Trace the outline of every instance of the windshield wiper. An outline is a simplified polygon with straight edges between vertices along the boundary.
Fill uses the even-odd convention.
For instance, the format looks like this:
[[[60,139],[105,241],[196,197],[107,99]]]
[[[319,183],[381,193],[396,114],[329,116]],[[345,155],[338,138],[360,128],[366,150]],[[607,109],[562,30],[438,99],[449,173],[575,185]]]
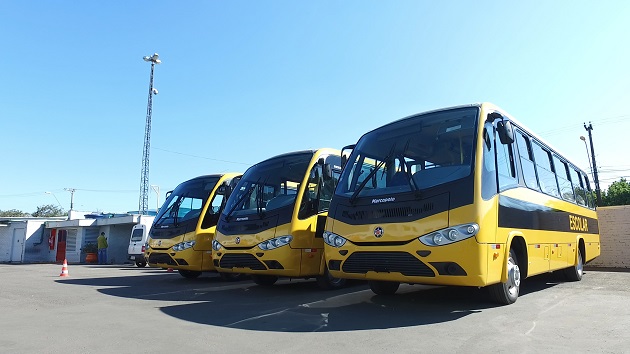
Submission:
[[[235,210],[242,202],[246,197],[248,197],[257,185],[260,178],[259,178],[257,182],[251,185],[249,188],[237,201],[230,209],[226,214],[226,219],[228,222],[231,215]]]
[[[408,148],[410,142],[410,138],[406,143],[404,148],[400,156],[401,159],[400,162],[404,169],[404,173],[407,175],[409,184],[412,190],[419,192],[419,188],[416,182],[413,178],[413,176],[411,172],[411,168],[409,168],[405,162],[405,154]]]
[[[395,143],[392,147],[392,148],[386,157],[372,170],[370,172],[357,188],[355,190],[351,197],[349,198],[350,204],[354,204],[359,193],[365,186],[367,183],[382,166],[385,162],[386,161],[390,159],[394,153],[396,145]]]

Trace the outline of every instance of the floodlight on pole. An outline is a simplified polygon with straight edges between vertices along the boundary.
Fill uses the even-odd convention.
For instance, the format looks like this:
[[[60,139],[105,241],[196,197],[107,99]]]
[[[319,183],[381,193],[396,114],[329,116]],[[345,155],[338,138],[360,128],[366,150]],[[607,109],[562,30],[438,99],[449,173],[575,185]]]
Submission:
[[[153,88],[153,77],[155,64],[160,64],[161,62],[157,53],[155,53],[151,56],[144,56],[143,61],[151,63],[150,80],[147,109],[145,130],[144,139],[142,163],[141,174],[140,197],[139,200],[139,213],[143,215],[147,214],[148,205],[149,173],[149,163],[150,141],[151,126],[152,104],[152,97],[158,93],[157,89]]]
[[[62,205],[54,193],[49,191],[46,191],[45,194],[49,194],[53,196],[59,205],[62,210],[63,210],[63,206]]]

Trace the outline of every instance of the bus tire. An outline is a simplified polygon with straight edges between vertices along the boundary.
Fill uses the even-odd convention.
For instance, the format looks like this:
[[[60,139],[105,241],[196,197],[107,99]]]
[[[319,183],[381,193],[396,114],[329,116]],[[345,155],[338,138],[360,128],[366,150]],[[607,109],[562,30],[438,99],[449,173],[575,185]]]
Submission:
[[[579,246],[577,249],[577,261],[575,265],[571,267],[564,269],[563,272],[566,279],[570,281],[581,281],[583,274],[583,267],[584,265],[582,252]]]
[[[147,263],[148,262],[142,261],[138,261],[135,263],[137,267],[141,268],[146,267]]]
[[[347,281],[346,279],[338,278],[333,277],[328,270],[326,266],[323,275],[316,277],[317,284],[321,289],[328,290],[340,289],[346,285]]]
[[[400,284],[399,282],[383,281],[369,281],[370,288],[375,294],[380,295],[391,295],[395,294],[398,289]]]
[[[501,282],[496,284],[490,285],[488,290],[492,299],[497,303],[505,305],[513,304],[517,300],[520,290],[521,276],[515,251],[511,248],[509,254],[506,265],[508,278],[505,283]]]
[[[201,273],[200,271],[193,271],[180,269],[178,271],[181,276],[188,279],[193,279],[198,277],[202,274]]]
[[[265,275],[252,275],[252,279],[257,285],[264,286],[271,286],[275,284],[277,282],[278,278],[277,276]]]

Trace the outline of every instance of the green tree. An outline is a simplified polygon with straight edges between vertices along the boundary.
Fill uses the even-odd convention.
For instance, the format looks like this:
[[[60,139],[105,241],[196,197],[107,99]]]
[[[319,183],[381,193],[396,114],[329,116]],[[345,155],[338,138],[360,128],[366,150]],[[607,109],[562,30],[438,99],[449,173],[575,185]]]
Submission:
[[[48,204],[46,205],[42,205],[37,207],[37,209],[33,214],[32,212],[32,216],[37,217],[47,217],[64,216],[66,215],[63,209],[59,207],[52,204]]]
[[[29,214],[16,209],[12,209],[8,210],[0,210],[0,217],[26,217],[31,215]]]
[[[612,183],[606,191],[602,191],[602,202],[603,206],[611,206],[626,205],[630,205],[630,183],[624,177],[619,180]]]

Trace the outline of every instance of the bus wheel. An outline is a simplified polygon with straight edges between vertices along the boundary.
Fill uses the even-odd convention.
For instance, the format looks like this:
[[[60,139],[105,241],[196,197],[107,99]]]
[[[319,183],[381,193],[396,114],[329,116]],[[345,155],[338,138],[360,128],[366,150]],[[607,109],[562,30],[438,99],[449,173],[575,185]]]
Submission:
[[[144,261],[138,261],[134,264],[136,264],[136,266],[141,268],[146,267],[147,263]]]
[[[324,274],[316,278],[318,286],[322,289],[327,290],[338,289],[344,287],[347,281],[346,279],[338,278],[333,277],[328,271],[327,266],[324,271]]]
[[[521,278],[520,270],[514,250],[511,248],[507,262],[507,274],[508,278],[505,283],[499,282],[501,283],[494,284],[489,287],[490,296],[497,302],[501,304],[508,305],[513,303],[517,300],[519,293]]]
[[[197,271],[193,271],[180,269],[178,271],[181,276],[188,279],[193,279],[199,277],[201,274],[201,272]]]
[[[263,275],[252,275],[252,279],[257,285],[264,286],[271,286],[277,282],[278,278],[277,276]]]
[[[579,281],[582,279],[583,273],[583,256],[581,251],[579,247],[577,249],[577,261],[575,265],[571,267],[564,269],[564,274],[566,278],[570,281]]]
[[[371,289],[375,294],[382,295],[393,295],[398,289],[400,284],[399,282],[381,281],[369,281],[369,285]]]

